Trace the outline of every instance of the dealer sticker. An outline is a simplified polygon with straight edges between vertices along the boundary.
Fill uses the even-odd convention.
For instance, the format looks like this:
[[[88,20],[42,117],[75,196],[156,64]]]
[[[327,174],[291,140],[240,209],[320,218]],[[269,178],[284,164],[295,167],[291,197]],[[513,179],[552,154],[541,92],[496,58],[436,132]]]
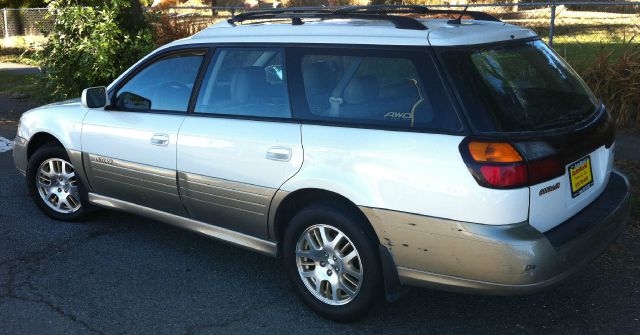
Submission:
[[[587,190],[594,184],[591,166],[591,161],[589,155],[572,164],[568,166],[568,173],[570,178],[571,192],[572,198],[574,198],[585,192]]]

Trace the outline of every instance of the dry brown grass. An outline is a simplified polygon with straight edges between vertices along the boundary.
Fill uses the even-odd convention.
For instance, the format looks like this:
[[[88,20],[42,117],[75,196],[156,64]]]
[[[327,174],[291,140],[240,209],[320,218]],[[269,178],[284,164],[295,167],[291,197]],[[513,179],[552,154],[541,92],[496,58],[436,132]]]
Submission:
[[[149,13],[155,42],[156,46],[160,46],[182,38],[188,37],[204,29],[213,22],[211,17],[201,12],[196,11],[186,12],[178,12],[174,10],[168,10],[164,8],[157,8]]]
[[[627,43],[625,50],[620,57],[613,57],[613,51],[604,51],[597,55],[592,64],[583,71],[582,76],[592,89],[596,95],[602,99],[618,125],[622,127],[640,128],[640,46],[632,40]]]

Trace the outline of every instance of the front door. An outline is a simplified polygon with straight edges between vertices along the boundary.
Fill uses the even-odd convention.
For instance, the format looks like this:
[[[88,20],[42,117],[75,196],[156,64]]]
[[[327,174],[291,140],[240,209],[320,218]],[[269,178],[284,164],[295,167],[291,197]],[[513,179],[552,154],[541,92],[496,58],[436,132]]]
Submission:
[[[84,163],[92,190],[98,194],[179,215],[187,216],[179,200],[176,178],[176,148],[178,131],[186,115],[193,87],[205,53],[204,51],[189,51],[169,54],[153,58],[116,90],[112,105],[105,110],[90,110],[83,123],[82,136],[82,146]]]
[[[303,160],[300,125],[292,122],[283,61],[284,57],[283,50],[278,48],[219,48],[216,53],[205,75],[193,113],[185,119],[178,136],[177,168],[180,193],[184,204],[191,216],[195,219],[261,238],[268,238],[267,227],[269,205],[277,189],[300,169]]]

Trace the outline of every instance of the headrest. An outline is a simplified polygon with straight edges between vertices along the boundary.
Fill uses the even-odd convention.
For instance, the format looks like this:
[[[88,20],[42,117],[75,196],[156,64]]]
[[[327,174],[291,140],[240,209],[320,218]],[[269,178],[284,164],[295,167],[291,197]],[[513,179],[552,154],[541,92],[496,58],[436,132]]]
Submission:
[[[383,86],[380,91],[380,99],[386,99],[403,98],[413,100],[417,99],[419,96],[418,92],[418,88],[414,79],[403,79],[403,80],[386,85]]]
[[[320,61],[305,65],[303,72],[303,78],[307,94],[311,95],[318,94],[329,93],[333,90],[337,83],[336,74],[336,64],[331,61]]]
[[[343,94],[343,102],[349,104],[361,104],[373,102],[377,100],[379,96],[379,90],[377,78],[370,75],[353,78],[346,88]]]
[[[265,72],[261,67],[255,66],[251,66],[247,67],[243,67],[236,71],[232,78],[230,88],[230,96],[233,101],[239,103],[256,103],[259,94],[263,93],[266,88],[266,76]]]

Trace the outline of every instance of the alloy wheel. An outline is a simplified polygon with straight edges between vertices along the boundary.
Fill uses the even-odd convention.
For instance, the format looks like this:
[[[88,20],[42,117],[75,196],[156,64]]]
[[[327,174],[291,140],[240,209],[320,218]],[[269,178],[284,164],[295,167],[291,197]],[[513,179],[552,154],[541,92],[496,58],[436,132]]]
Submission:
[[[36,176],[36,185],[40,196],[46,205],[56,212],[64,214],[73,213],[80,209],[81,205],[77,178],[73,165],[65,160],[58,158],[51,158],[44,161],[38,169]]]
[[[363,269],[358,250],[348,237],[340,230],[330,225],[321,224],[308,227],[300,236],[296,245],[296,261],[298,272],[307,289],[319,300],[330,305],[345,305],[354,299],[362,286],[363,274]]]

